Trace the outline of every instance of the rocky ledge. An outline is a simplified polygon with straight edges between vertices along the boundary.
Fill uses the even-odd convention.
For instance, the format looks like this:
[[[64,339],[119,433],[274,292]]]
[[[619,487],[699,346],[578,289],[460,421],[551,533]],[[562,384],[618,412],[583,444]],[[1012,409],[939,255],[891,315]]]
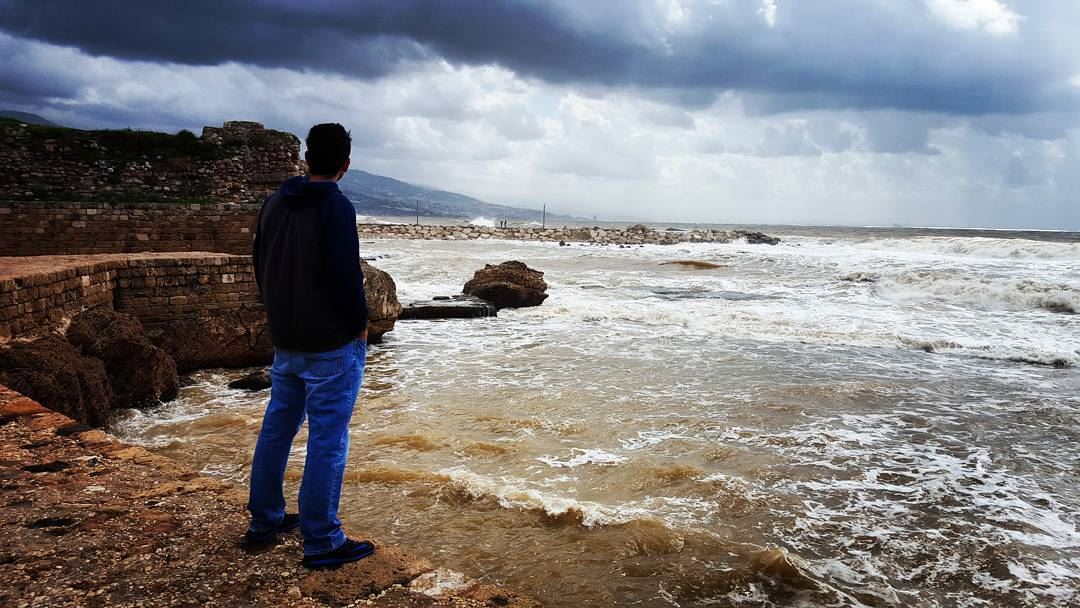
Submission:
[[[164,457],[121,442],[99,430],[90,429],[0,385],[0,523],[6,535],[0,554],[0,605],[16,608],[35,606],[245,606],[324,607],[351,606],[406,607],[539,607],[533,600],[432,565],[400,547],[379,543],[375,556],[333,571],[308,571],[299,565],[301,550],[298,535],[286,535],[276,545],[258,553],[244,551],[238,542],[246,524],[245,494],[240,488],[203,476]]]

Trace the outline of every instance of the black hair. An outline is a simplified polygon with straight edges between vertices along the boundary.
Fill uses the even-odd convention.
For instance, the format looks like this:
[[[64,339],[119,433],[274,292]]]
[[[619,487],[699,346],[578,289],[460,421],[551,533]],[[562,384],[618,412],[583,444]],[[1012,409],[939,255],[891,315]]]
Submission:
[[[351,134],[339,123],[324,123],[315,125],[310,129],[306,139],[307,150],[305,155],[309,168],[309,174],[319,176],[336,175],[349,158],[351,149]]]

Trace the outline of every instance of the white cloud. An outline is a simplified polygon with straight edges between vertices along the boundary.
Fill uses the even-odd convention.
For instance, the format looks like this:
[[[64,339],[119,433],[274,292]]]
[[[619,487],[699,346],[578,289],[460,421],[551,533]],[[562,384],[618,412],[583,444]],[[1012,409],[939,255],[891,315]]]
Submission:
[[[925,0],[926,5],[932,13],[952,28],[963,30],[983,30],[989,33],[999,35],[1015,33],[1023,17],[1014,12],[1000,0]]]
[[[769,27],[774,27],[776,23],[777,8],[777,4],[776,0],[762,0],[762,7],[756,12],[762,16]]]

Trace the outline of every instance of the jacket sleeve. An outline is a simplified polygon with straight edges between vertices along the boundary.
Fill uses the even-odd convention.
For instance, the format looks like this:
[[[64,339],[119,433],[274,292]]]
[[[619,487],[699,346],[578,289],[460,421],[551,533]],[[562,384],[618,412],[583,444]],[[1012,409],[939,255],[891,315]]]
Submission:
[[[356,226],[356,212],[351,203],[341,194],[330,198],[324,206],[323,231],[325,238],[323,246],[324,256],[324,267],[327,271],[327,278],[333,286],[335,299],[339,304],[342,316],[361,332],[367,327],[368,316],[363,272],[360,265],[359,242]]]

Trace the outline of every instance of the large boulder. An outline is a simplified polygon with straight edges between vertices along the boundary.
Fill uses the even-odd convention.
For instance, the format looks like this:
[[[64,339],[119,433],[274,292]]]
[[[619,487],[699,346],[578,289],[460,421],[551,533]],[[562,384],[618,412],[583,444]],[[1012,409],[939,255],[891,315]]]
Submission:
[[[527,267],[524,263],[517,261],[508,261],[497,265],[486,265],[484,269],[476,271],[473,278],[464,285],[463,293],[477,297],[490,302],[498,309],[538,306],[548,297],[546,293],[547,285],[543,278],[544,273]]]
[[[69,342],[80,349],[83,355],[99,359],[103,362],[112,390],[112,408],[142,407],[173,399],[178,393],[179,383],[176,363],[166,352],[152,344],[139,321],[133,317],[117,312],[105,305],[85,311],[73,317],[66,333]]]
[[[395,323],[401,314],[403,308],[398,301],[395,282],[389,274],[373,266],[362,259],[361,264],[364,275],[364,284],[367,301],[369,322],[368,327],[368,342],[374,344],[380,343],[384,335],[393,330]]]
[[[172,356],[181,373],[203,368],[216,367],[249,367],[269,364],[273,359],[273,348],[265,311],[261,305],[250,305],[230,310],[204,311],[201,316],[175,319],[148,332],[154,344]]]
[[[0,348],[0,383],[40,403],[77,421],[96,426],[104,426],[109,422],[112,396],[104,364],[100,360],[83,356],[77,348],[61,337],[53,335],[30,342],[13,342]]]

